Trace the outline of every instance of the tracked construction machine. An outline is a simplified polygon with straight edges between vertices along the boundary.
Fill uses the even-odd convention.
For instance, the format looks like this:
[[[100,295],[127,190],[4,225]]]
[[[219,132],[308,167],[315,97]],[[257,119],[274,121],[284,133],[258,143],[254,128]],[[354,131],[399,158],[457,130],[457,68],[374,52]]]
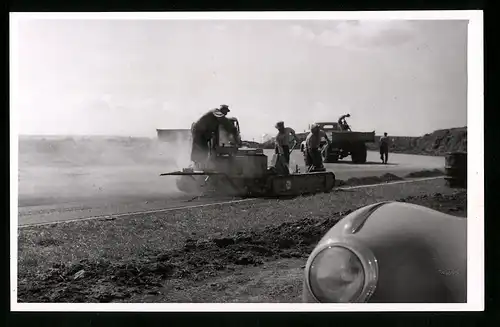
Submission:
[[[209,153],[206,162],[196,163],[192,167],[168,173],[161,174],[161,176],[177,176],[177,185],[180,190],[189,194],[213,194],[250,197],[262,197],[291,196],[324,192],[329,192],[335,186],[335,176],[333,172],[300,173],[297,168],[292,174],[282,156],[278,155],[273,159],[273,165],[268,168],[268,157],[264,154],[263,149],[251,148],[240,148],[237,141],[233,139],[221,126],[217,134],[212,136]],[[234,118],[230,118],[237,129],[239,135],[240,131],[238,120]]]

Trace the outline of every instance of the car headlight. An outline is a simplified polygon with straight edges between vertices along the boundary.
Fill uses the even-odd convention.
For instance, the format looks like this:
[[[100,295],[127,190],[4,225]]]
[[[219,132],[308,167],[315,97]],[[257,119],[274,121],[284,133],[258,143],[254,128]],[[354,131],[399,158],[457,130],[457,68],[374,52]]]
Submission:
[[[310,265],[307,277],[310,291],[317,301],[321,302],[338,303],[361,302],[367,299],[373,292],[376,284],[377,276],[377,267],[375,258],[370,256],[368,260],[352,249],[344,245],[331,244],[326,247],[317,253]]]

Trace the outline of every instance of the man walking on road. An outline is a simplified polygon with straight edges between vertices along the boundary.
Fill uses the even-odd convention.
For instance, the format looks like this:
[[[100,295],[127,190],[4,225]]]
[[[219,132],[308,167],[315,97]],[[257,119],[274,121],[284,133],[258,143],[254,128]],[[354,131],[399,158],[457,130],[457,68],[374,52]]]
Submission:
[[[283,156],[287,165],[289,165],[290,161],[290,137],[293,136],[297,143],[300,143],[298,138],[295,132],[292,128],[285,126],[283,121],[279,121],[275,126],[278,130],[278,134],[276,135],[275,142],[275,153]]]
[[[387,132],[385,132],[383,136],[380,138],[380,157],[382,161],[382,163],[387,164],[388,159],[389,145],[389,140]]]

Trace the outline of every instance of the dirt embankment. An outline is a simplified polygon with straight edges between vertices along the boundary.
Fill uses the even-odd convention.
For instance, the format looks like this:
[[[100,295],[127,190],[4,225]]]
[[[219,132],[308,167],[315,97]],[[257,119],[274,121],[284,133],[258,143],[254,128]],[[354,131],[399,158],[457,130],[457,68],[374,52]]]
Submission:
[[[425,170],[414,172],[408,174],[403,178],[393,174],[387,173],[381,176],[370,176],[358,178],[354,177],[346,180],[336,180],[336,186],[343,187],[347,187],[365,185],[369,185],[385,183],[393,182],[398,181],[402,181],[406,179],[421,178],[443,176],[444,172],[438,169],[432,170]]]
[[[390,152],[399,153],[425,155],[444,155],[448,152],[462,151],[467,152],[467,127],[459,127],[461,128],[456,128],[437,130],[429,134],[425,134],[424,136],[416,137],[397,136],[391,137],[392,143],[390,147]],[[368,150],[378,151],[380,136],[376,136],[376,143],[367,143]],[[266,148],[274,148],[274,138],[259,145],[259,147]],[[302,133],[298,134],[298,136],[301,141],[305,140],[306,134]]]
[[[391,138],[390,152],[411,154],[430,155],[444,155],[448,152],[467,151],[467,127],[447,129],[438,130],[420,137],[406,137],[396,136]],[[379,144],[380,136],[376,136],[376,143],[367,144],[369,150],[379,150]]]

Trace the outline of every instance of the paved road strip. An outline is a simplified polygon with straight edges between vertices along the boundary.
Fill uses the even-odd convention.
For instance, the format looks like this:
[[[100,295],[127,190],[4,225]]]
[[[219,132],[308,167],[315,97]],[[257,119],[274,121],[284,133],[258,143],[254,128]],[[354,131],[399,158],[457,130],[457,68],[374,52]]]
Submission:
[[[233,204],[260,200],[260,198],[250,198],[246,199],[234,200],[204,204],[185,206],[171,208],[151,210],[142,211],[108,215],[104,215],[88,217],[83,218],[51,222],[32,224],[19,225],[18,228],[33,227],[66,223],[76,222],[90,220],[115,218],[127,216],[131,216],[143,214],[167,212],[177,210],[200,208],[219,205]],[[439,176],[435,177],[421,178],[415,179],[381,183],[377,184],[361,185],[356,186],[342,187],[335,188],[334,190],[347,190],[365,188],[398,184],[411,183],[444,178],[444,176]]]

